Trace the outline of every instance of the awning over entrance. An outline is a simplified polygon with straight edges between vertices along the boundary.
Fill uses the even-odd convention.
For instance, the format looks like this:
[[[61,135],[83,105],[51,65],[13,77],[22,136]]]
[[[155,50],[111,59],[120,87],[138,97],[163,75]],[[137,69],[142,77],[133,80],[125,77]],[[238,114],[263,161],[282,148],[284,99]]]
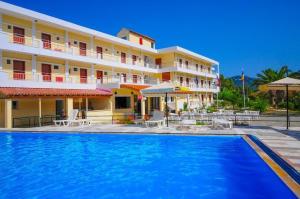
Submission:
[[[3,87],[1,88],[0,89],[0,98],[19,97],[34,97],[53,96],[57,96],[78,97],[82,97],[111,96],[112,94],[111,90],[107,89],[62,89],[42,88],[27,88],[7,87]]]
[[[128,84],[122,84],[121,83],[120,88],[125,88],[130,89],[135,91],[140,92],[140,90],[150,87],[151,86],[146,85],[142,85]]]
[[[191,91],[186,87],[180,87],[168,82],[164,82],[164,83],[147,88],[141,90],[141,93],[145,96],[151,96],[156,97],[165,96],[166,93],[168,93],[168,96],[177,96],[190,94],[194,93]]]

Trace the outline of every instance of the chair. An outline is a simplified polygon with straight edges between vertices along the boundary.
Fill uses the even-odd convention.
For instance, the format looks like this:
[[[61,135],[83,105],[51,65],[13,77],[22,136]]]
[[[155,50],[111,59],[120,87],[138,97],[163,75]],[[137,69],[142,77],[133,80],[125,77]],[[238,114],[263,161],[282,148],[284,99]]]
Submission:
[[[145,121],[145,126],[148,127],[152,126],[153,125],[158,125],[156,126],[160,127],[165,125],[165,121],[164,112],[158,111],[154,110],[156,111],[153,111],[153,115],[149,120]]]

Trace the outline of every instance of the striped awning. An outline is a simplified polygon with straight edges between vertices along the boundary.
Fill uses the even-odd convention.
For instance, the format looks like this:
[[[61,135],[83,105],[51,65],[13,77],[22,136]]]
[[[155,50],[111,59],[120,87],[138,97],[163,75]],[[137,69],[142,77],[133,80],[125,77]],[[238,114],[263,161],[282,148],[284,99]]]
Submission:
[[[0,90],[0,98],[19,97],[39,97],[56,96],[65,97],[88,97],[107,96],[111,96],[112,94],[111,90],[107,89],[63,89],[43,88],[29,88],[9,87],[1,87]]]

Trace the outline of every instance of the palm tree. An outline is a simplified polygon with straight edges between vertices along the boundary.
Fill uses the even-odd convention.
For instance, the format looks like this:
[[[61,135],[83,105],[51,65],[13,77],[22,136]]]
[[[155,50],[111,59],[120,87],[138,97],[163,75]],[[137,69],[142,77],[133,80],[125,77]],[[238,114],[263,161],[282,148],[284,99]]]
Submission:
[[[268,68],[270,69],[263,70],[261,74],[257,74],[257,78],[254,80],[253,84],[256,86],[258,86],[270,83],[274,81],[282,79],[287,76],[288,72],[289,71],[287,66],[283,66],[278,70],[279,71]],[[280,92],[275,92],[275,93],[270,90],[269,92],[271,99],[270,98],[271,103],[274,103],[275,101],[276,108],[280,99]]]
[[[272,82],[283,78],[287,76],[286,75],[288,71],[288,67],[287,66],[283,66],[277,71],[270,68],[262,71],[262,73],[258,74],[257,73],[257,77],[254,81],[253,83],[256,87],[257,86],[270,83]]]

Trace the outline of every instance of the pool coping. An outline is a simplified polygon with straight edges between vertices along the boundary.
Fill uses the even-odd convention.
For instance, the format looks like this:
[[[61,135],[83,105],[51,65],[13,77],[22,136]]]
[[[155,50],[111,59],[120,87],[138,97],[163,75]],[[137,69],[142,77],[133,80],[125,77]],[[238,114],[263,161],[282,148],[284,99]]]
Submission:
[[[234,133],[230,134],[231,133],[221,134],[206,133],[202,132],[200,133],[180,132],[176,133],[172,132],[168,133],[169,132],[150,132],[152,131],[144,132],[117,132],[111,131],[107,132],[103,131],[99,132],[100,131],[91,131],[87,132],[83,131],[74,131],[70,132],[66,131],[47,131],[37,130],[33,131],[32,129],[27,131],[23,129],[19,129],[17,130],[0,130],[0,134],[3,133],[21,133],[44,134],[42,133],[57,134],[61,133],[70,134],[120,134],[151,135],[166,135],[189,136],[238,136],[242,137],[245,142],[252,148],[273,171],[283,182],[295,195],[296,197],[300,198],[300,184],[298,180],[297,182],[299,176],[294,176],[290,170],[294,170],[290,163],[284,159],[277,153],[269,147],[262,141],[257,137],[253,135],[249,134]]]
[[[242,135],[243,138],[249,145],[264,161],[273,171],[288,187],[295,195],[296,197],[300,198],[300,186],[296,179],[291,174],[289,169],[283,165],[283,163],[288,165],[291,166],[271,149],[267,146],[255,136],[251,135]],[[255,137],[260,143],[255,142],[251,136]],[[266,151],[266,148],[270,150],[272,154],[272,155],[267,152],[269,151]],[[278,161],[280,160],[281,162]]]

